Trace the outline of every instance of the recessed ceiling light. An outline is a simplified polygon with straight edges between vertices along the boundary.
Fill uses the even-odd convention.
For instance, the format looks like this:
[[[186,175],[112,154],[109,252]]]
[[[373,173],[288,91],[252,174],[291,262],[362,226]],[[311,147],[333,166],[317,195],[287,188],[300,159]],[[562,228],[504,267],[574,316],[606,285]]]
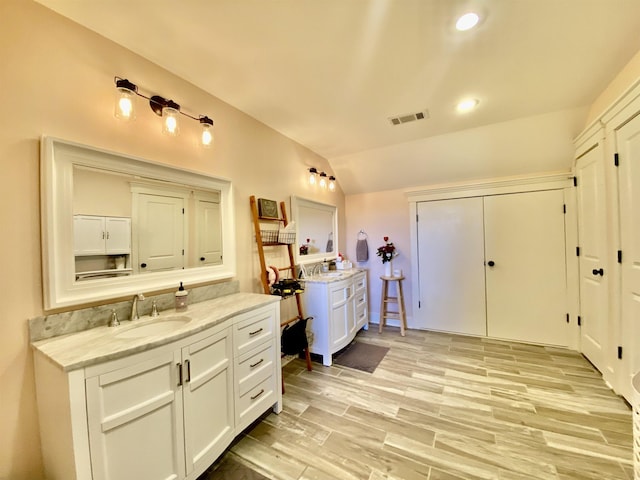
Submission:
[[[456,29],[460,31],[465,31],[470,29],[477,25],[479,20],[479,16],[475,13],[470,12],[463,15],[457,20],[456,25]]]
[[[476,99],[465,99],[458,103],[457,107],[457,111],[460,113],[464,113],[468,112],[472,110],[478,105],[479,101]]]

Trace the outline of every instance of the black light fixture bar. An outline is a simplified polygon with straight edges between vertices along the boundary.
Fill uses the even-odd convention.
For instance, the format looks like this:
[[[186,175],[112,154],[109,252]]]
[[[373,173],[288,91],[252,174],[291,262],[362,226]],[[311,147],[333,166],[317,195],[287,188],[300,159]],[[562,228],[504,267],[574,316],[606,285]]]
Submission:
[[[116,76],[114,80],[117,88],[125,88],[136,94],[136,95],[149,101],[150,108],[158,115],[162,117],[162,109],[165,107],[169,107],[175,109],[178,113],[191,119],[198,121],[203,124],[213,125],[213,120],[206,116],[201,115],[197,117],[181,110],[180,105],[172,100],[170,100],[158,95],[147,96],[139,92],[137,85],[131,82],[127,79],[123,79]]]

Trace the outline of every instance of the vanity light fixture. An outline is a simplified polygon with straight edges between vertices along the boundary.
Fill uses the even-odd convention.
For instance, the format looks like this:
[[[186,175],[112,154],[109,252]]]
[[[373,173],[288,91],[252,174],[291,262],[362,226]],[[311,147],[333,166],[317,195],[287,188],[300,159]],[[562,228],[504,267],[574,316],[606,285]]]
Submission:
[[[127,79],[115,77],[115,82],[117,91],[117,95],[115,109],[115,116],[120,119],[127,121],[135,118],[135,97],[139,96],[148,100],[150,107],[155,113],[163,118],[162,132],[175,137],[179,132],[179,114],[194,120],[198,121],[202,128],[201,141],[202,145],[206,147],[211,146],[213,142],[213,120],[206,116],[195,117],[181,110],[180,105],[172,100],[166,99],[158,95],[146,96],[138,91],[138,87]]]
[[[310,173],[308,179],[309,179],[309,183],[311,186],[315,186],[316,182],[316,176],[318,173],[317,169],[314,167],[309,168],[309,170]]]
[[[332,174],[330,177],[329,175],[329,182],[328,187],[331,192],[334,192],[336,187],[335,182],[336,179],[335,178]]]
[[[323,189],[326,189],[327,187],[327,175],[325,172],[321,172],[319,175],[320,178],[319,183],[319,187]]]

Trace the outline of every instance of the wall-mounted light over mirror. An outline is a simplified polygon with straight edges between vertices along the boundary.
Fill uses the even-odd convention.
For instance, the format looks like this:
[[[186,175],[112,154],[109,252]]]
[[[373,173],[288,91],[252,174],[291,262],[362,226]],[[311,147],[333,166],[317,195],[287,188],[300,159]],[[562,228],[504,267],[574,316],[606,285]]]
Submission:
[[[163,119],[162,126],[163,133],[172,136],[178,135],[180,130],[179,121],[179,115],[198,121],[201,127],[201,144],[206,147],[210,147],[213,143],[213,120],[206,116],[202,116],[196,117],[181,110],[180,105],[172,100],[163,97],[159,95],[147,96],[139,92],[138,86],[127,79],[115,77],[116,90],[115,117],[125,121],[130,121],[136,118],[136,97],[141,97],[147,99],[152,110]]]
[[[303,264],[314,263],[322,261],[336,259],[338,252],[338,214],[336,206],[323,203],[295,196],[291,196],[291,203],[292,217],[295,222],[298,245],[296,249],[296,262]]]
[[[311,167],[307,170],[309,171],[308,182],[311,187],[315,187],[317,184],[320,189],[324,190],[328,190],[334,192],[336,188],[336,178],[332,175],[328,176],[326,172],[318,172],[317,168]]]
[[[236,268],[234,215],[231,183],[227,180],[44,136],[42,141],[41,172],[43,276],[45,310],[177,286],[181,280],[186,284],[232,278]]]

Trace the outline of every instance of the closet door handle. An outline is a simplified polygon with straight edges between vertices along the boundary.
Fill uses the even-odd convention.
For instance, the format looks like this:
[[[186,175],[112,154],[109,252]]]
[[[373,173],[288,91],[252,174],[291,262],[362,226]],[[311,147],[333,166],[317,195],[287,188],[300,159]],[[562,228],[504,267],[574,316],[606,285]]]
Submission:
[[[487,264],[489,267],[493,267],[495,264],[495,262],[491,260],[487,262]]]
[[[604,274],[603,268],[599,268],[601,269],[594,269],[593,268],[592,273],[594,276],[597,275],[603,276]]]

